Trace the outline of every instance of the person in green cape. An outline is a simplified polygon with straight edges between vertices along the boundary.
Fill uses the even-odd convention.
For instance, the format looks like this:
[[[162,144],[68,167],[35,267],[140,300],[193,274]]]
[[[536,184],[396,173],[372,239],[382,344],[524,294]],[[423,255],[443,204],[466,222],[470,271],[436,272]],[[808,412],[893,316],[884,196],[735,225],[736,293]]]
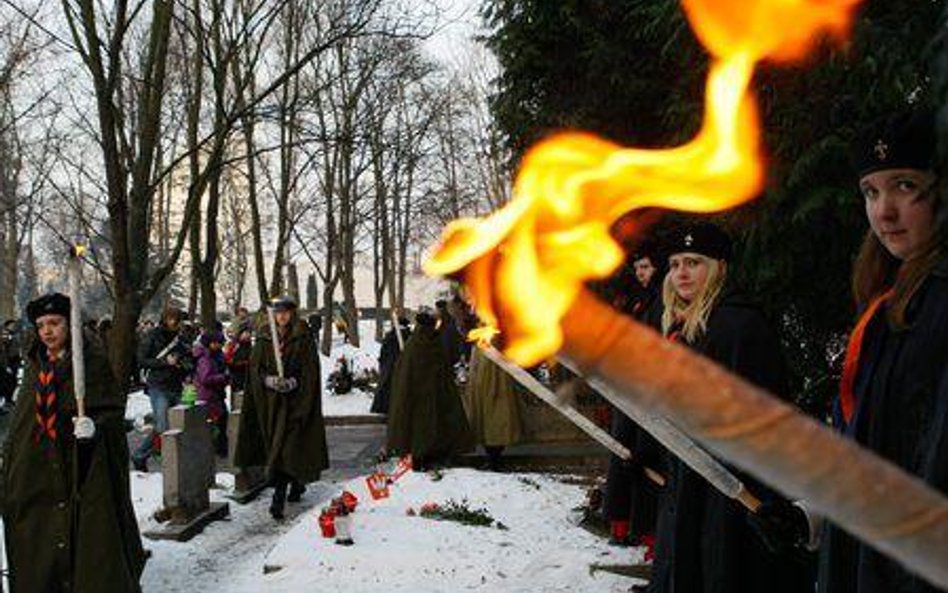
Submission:
[[[305,484],[319,480],[322,471],[329,466],[327,445],[322,411],[320,369],[318,354],[308,326],[298,315],[296,302],[289,296],[274,298],[270,304],[273,323],[260,327],[252,350],[235,455],[235,466],[243,468],[264,466],[274,490],[270,511],[274,519],[283,520],[285,502],[298,502],[305,491]],[[277,350],[281,361],[277,363]]]
[[[128,448],[123,425],[125,401],[100,343],[90,334],[84,336],[83,355],[86,381],[85,416],[79,416],[73,386],[73,365],[69,350],[70,298],[54,292],[30,302],[26,314],[36,330],[36,339],[27,351],[25,369],[4,449],[2,507],[10,586],[13,593],[102,593],[139,592],[145,557],[130,496]]]
[[[387,448],[389,453],[412,454],[413,469],[422,471],[436,464],[448,461],[452,456],[473,450],[475,442],[459,396],[453,373],[436,327],[436,319],[428,312],[419,312],[415,319],[416,327],[397,362],[392,382],[392,390],[388,421]]]

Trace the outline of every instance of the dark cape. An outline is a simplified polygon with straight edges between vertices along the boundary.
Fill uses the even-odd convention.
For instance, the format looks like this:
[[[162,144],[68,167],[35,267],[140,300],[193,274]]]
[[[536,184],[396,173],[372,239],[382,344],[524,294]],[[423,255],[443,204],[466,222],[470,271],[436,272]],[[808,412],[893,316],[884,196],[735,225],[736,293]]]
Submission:
[[[660,502],[655,563],[648,592],[657,593],[808,593],[813,592],[815,564],[810,557],[773,554],[748,523],[748,511],[739,503],[725,496],[682,462],[669,456],[667,466],[668,482]],[[692,348],[743,378],[777,395],[786,395],[786,372],[778,338],[760,313],[751,303],[737,296],[723,296],[712,311],[705,335]],[[764,502],[775,500],[778,495],[747,475],[729,467],[742,481],[748,490]]]
[[[418,326],[407,342],[404,351],[396,363],[392,385],[392,397],[389,411],[387,445],[389,451],[401,454],[411,453],[414,458],[425,462],[444,460],[452,455],[470,451],[476,446],[455,384],[453,370],[449,365],[438,331],[430,327]]]
[[[941,262],[912,298],[906,311],[907,329],[898,331],[888,327],[883,306],[866,327],[854,388],[857,404],[851,423],[841,429],[860,444],[918,478],[948,497],[948,259]],[[940,590],[904,570],[899,564],[831,525],[827,525],[821,548],[819,586],[820,592],[883,593],[930,593]]]
[[[611,435],[630,450],[633,456],[632,460],[624,460],[613,454],[610,457],[603,505],[606,519],[610,521],[629,521],[629,533],[632,539],[655,533],[656,526],[659,488],[645,474],[645,468],[662,473],[666,453],[661,445],[646,431],[617,409],[612,409]],[[658,278],[650,287],[641,288],[628,298],[621,301],[623,312],[656,330],[660,330],[661,324],[662,303],[657,284]]]
[[[395,365],[401,353],[398,337],[394,328],[388,331],[383,339],[379,357],[379,380],[370,410],[372,413],[383,414],[388,414],[391,396],[392,382]],[[410,328],[401,327],[402,342],[407,342],[411,334]]]
[[[58,435],[54,444],[35,441],[36,388],[41,356],[45,356],[45,347],[38,340],[29,353],[4,451],[3,517],[12,591],[25,593],[92,592],[119,593],[140,591],[139,579],[144,566],[144,555],[130,494],[128,449],[124,429],[125,397],[121,395],[105,354],[97,339],[87,335],[84,344],[86,387],[85,412],[94,422],[97,430],[91,442],[78,444],[72,435],[72,420],[76,413],[71,359],[60,360],[56,371],[58,380],[56,425]]]
[[[254,344],[240,422],[240,427],[235,454],[235,465],[240,468],[265,466],[270,477],[282,473],[303,484],[318,480],[322,470],[329,467],[328,450],[322,413],[320,364],[311,333],[304,322],[294,317],[283,353],[284,377],[297,379],[298,388],[288,393],[279,393],[264,387],[264,377],[277,374],[272,338],[268,328],[262,328]]]

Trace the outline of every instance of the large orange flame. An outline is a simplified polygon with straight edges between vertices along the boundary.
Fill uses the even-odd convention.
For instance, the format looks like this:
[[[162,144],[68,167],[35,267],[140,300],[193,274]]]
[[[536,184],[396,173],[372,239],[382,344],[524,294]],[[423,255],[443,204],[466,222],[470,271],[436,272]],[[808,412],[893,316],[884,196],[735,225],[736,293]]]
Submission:
[[[515,182],[512,201],[486,218],[455,220],[445,229],[442,240],[424,265],[430,275],[450,275],[462,272],[478,313],[485,324],[502,329],[505,339],[504,354],[519,364],[532,365],[557,352],[563,339],[558,324],[586,280],[606,278],[622,263],[623,251],[610,236],[609,227],[622,215],[637,208],[658,207],[695,212],[721,211],[749,200],[761,190],[764,175],[756,107],[748,87],[756,64],[763,59],[783,60],[802,57],[815,40],[824,35],[843,35],[858,0],[682,0],[690,23],[714,58],[707,83],[703,125],[698,135],[684,146],[657,150],[627,149],[585,133],[563,133],[539,143],[527,153]]]

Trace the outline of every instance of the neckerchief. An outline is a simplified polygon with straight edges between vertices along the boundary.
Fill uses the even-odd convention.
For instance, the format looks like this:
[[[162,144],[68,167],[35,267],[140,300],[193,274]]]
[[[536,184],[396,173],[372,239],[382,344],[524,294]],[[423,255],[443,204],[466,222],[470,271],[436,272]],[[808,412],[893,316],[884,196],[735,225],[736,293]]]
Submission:
[[[865,336],[864,335],[867,327],[880,308],[893,294],[894,290],[890,289],[873,300],[860,317],[850,336],[847,346],[840,386],[839,400],[842,418],[846,425],[850,423],[855,412],[857,403],[854,391],[854,384],[859,365],[859,360]]]
[[[59,410],[58,391],[62,382],[62,377],[57,376],[56,361],[51,359],[44,353],[39,353],[39,369],[35,386],[35,410],[34,414],[36,422],[34,429],[34,442],[42,448],[51,451],[60,435],[59,434],[58,414]]]

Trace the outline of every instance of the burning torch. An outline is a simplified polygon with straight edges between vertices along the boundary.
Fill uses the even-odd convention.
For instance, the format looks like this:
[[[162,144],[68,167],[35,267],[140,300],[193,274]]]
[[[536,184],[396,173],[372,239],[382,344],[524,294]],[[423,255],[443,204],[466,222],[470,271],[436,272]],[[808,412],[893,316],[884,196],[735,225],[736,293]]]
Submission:
[[[272,302],[267,308],[268,321],[272,340],[272,345],[278,377],[282,380],[284,377],[284,371],[283,362],[280,349],[279,338],[275,316],[275,309]]]
[[[90,439],[94,437],[95,427],[93,420],[86,416],[85,409],[85,374],[81,311],[81,269],[82,259],[86,251],[86,246],[78,242],[70,247],[69,256],[68,273],[70,300],[70,327],[73,385],[77,408],[77,416],[73,419],[74,425],[74,436],[78,439]]]
[[[698,135],[685,145],[657,150],[624,148],[588,134],[570,133],[548,138],[525,154],[510,203],[485,219],[456,220],[445,231],[440,245],[424,265],[429,274],[462,277],[482,318],[505,332],[505,356],[527,367],[560,352],[587,376],[596,376],[622,400],[665,417],[725,459],[758,476],[786,494],[806,501],[807,505],[936,586],[948,587],[948,500],[932,488],[718,366],[599,303],[583,286],[589,280],[606,278],[621,264],[624,253],[608,232],[613,223],[629,211],[653,206],[700,213],[722,211],[758,196],[765,179],[757,111],[750,86],[757,62],[798,59],[826,35],[842,37],[860,0],[682,0],[695,33],[711,55],[703,123]]]

